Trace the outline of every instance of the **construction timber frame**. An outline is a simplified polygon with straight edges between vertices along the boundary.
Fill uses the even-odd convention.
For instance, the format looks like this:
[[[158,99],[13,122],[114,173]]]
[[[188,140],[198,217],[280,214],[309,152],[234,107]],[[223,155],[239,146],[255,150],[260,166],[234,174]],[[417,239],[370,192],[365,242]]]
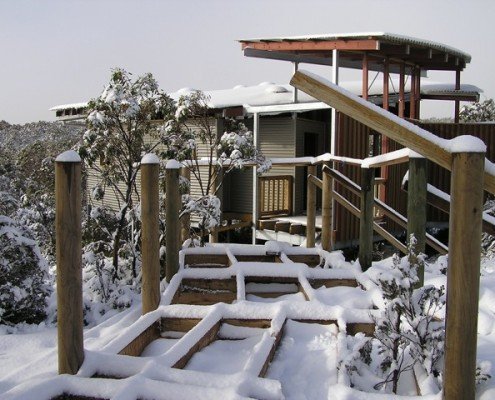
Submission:
[[[443,397],[449,400],[474,400],[477,344],[477,326],[480,268],[480,248],[481,242],[483,189],[495,194],[495,177],[490,171],[491,164],[485,168],[485,158],[486,146],[480,141],[470,137],[468,146],[450,147],[448,141],[442,141],[429,132],[422,130],[390,113],[388,113],[345,91],[331,83],[301,72],[296,72],[291,81],[292,85],[403,145],[452,172],[452,185],[451,192],[449,254],[447,282],[446,340]],[[368,197],[363,196],[362,202],[371,202]],[[361,230],[369,233],[372,229]],[[361,217],[362,224],[365,218]]]

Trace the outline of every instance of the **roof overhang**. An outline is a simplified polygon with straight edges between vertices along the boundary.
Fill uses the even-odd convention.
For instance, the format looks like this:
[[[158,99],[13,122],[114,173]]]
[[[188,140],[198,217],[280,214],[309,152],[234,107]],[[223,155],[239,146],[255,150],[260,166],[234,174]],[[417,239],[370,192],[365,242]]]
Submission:
[[[332,65],[332,50],[339,50],[339,65],[348,68],[362,69],[364,53],[368,56],[368,69],[376,71],[383,70],[384,60],[388,60],[390,72],[398,73],[401,64],[405,65],[407,73],[411,73],[412,68],[420,68],[424,70],[463,70],[471,60],[470,55],[458,49],[439,43],[396,34],[377,32],[366,33],[319,35],[249,39],[239,39],[245,56],[323,65]]]

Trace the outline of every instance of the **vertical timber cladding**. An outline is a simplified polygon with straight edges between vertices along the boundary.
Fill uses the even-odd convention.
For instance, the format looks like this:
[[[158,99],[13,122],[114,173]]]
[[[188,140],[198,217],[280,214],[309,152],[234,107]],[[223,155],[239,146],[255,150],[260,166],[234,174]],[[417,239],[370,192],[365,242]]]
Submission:
[[[281,116],[260,116],[259,146],[264,155],[268,158],[282,158],[295,157],[294,121],[290,115],[285,115]],[[232,171],[229,178],[230,196],[230,211],[244,213],[252,213],[252,173],[251,168],[240,171]],[[263,176],[291,175],[295,177],[295,168],[282,166],[280,167],[275,166]],[[302,201],[296,199],[295,211],[301,208]],[[252,118],[245,124],[252,130]]]
[[[487,147],[487,151],[486,156],[488,160],[495,162],[495,123],[435,123],[421,122],[417,124],[424,129],[433,133],[440,137],[447,139],[451,139],[461,135],[471,135],[479,138],[483,140]],[[428,182],[446,193],[450,193],[450,171],[434,164],[428,163]],[[427,220],[444,222],[448,221],[448,216],[444,213],[430,206],[428,209]]]
[[[360,159],[368,158],[369,150],[369,137],[372,132],[370,128],[364,125],[342,113],[337,112],[337,122],[336,155]],[[350,244],[352,241],[356,243],[359,238],[359,219],[354,216],[338,203],[335,203],[335,219],[334,228],[336,231],[336,242]],[[335,168],[351,179],[359,185],[361,184],[361,171],[359,167],[337,163]],[[353,203],[356,207],[360,208],[360,198],[349,191],[336,182],[335,186],[335,190]]]

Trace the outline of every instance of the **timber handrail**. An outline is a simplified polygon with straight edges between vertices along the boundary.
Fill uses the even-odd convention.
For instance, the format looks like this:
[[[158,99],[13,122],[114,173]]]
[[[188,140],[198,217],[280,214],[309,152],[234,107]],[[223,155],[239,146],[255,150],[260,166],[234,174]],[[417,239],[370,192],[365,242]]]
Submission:
[[[358,196],[361,194],[361,187],[340,172],[325,166],[323,168],[323,172],[328,174],[342,185],[353,193]],[[380,210],[385,215],[402,227],[407,229],[407,218],[380,200],[375,197],[374,200],[374,206]],[[431,235],[426,233],[426,243],[441,254],[446,254],[448,250],[447,246],[446,246]],[[402,251],[407,248],[405,246],[397,247]],[[381,227],[381,231],[374,229],[380,234],[385,230]],[[333,196],[337,200],[334,191]],[[396,242],[390,243],[395,246]],[[385,237],[384,237],[387,241],[389,240]]]
[[[359,122],[382,134],[425,157],[450,171],[452,167],[452,160],[451,141],[437,136],[397,116],[392,114],[336,85],[311,74],[297,71],[291,79],[290,84],[306,93],[338,110]],[[485,159],[484,189],[495,195],[495,166]]]
[[[427,184],[427,203],[445,213],[448,214],[450,213],[450,195],[442,191],[436,187],[430,184]],[[482,218],[482,227],[483,231],[491,235],[495,236],[495,217],[491,216],[486,212],[484,212]],[[401,187],[404,191],[408,192],[408,182],[406,178]]]

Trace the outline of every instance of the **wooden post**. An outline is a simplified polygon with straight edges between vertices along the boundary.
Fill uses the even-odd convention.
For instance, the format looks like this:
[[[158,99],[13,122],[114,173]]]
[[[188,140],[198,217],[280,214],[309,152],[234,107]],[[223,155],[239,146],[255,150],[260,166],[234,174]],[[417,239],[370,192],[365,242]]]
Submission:
[[[366,100],[368,100],[368,91],[369,82],[368,61],[368,54],[365,52],[363,56],[362,73],[362,98]]]
[[[411,68],[411,72],[410,79],[411,80],[410,87],[410,107],[409,118],[411,119],[415,119],[416,117],[416,84],[417,82],[415,76],[416,70],[415,68]]]
[[[404,91],[405,79],[405,66],[404,62],[400,63],[399,85],[399,104],[398,115],[400,118],[404,118],[405,114],[405,95]]]
[[[459,123],[460,103],[460,101],[455,99],[454,123]],[[455,83],[455,90],[460,90],[461,76],[461,70],[456,70]]]
[[[59,374],[76,374],[84,361],[83,332],[82,277],[81,193],[81,159],[75,151],[68,151],[57,156],[55,164],[55,181],[56,215],[55,223],[56,235],[57,285],[57,317],[58,339],[58,366]]]
[[[364,271],[371,267],[372,259],[373,235],[373,214],[374,192],[374,169],[370,168],[361,168],[361,196],[360,209],[361,213],[360,224],[359,251],[359,260],[361,267]]]
[[[323,174],[322,191],[322,224],[321,245],[323,250],[330,251],[332,248],[332,238],[333,234],[332,229],[333,200],[332,195],[333,179],[328,173],[324,172]],[[329,167],[328,163],[325,164]]]
[[[306,247],[311,248],[315,247],[315,236],[316,214],[316,188],[314,184],[313,184],[308,177],[307,182],[307,208],[306,213],[307,213],[306,236]],[[312,165],[307,168],[308,175],[316,176],[317,169],[315,165]]]
[[[179,188],[179,174],[180,164],[175,160],[169,160],[166,166],[166,281],[170,282],[172,278],[179,269],[180,234],[179,215],[181,207],[181,198]]]
[[[383,68],[384,68],[383,73],[383,90],[382,105],[384,110],[388,110],[389,108],[389,60],[385,58]]]
[[[141,210],[142,232],[141,240],[142,256],[142,313],[143,315],[158,308],[160,300],[160,257],[159,228],[159,158],[154,154],[146,154],[141,161]]]
[[[185,241],[190,238],[190,215],[191,214],[187,213],[182,216],[180,220],[181,224],[181,244]],[[191,176],[190,168],[186,167],[182,167],[179,174],[190,182]]]
[[[427,160],[419,155],[415,154],[410,156],[409,163],[408,195],[407,206],[407,236],[409,240],[411,234],[414,234],[416,241],[416,245],[415,249],[417,254],[425,252],[426,236],[426,207],[427,185],[427,179],[426,172]],[[417,286],[423,286],[424,282],[424,265],[418,272],[419,281]]]
[[[451,185],[451,197],[449,235],[449,253],[447,273],[447,300],[445,362],[443,384],[444,388],[443,395],[444,400],[475,400],[475,379],[477,344],[477,328],[480,270],[480,255],[483,191],[484,153],[472,153],[453,153]]]

